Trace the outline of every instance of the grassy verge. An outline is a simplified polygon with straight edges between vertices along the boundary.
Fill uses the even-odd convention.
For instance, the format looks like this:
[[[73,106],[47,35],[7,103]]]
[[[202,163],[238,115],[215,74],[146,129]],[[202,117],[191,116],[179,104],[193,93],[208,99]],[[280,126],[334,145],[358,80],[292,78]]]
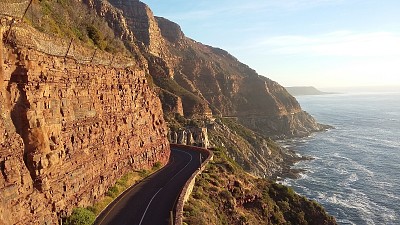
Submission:
[[[156,162],[151,170],[145,170],[129,172],[116,181],[114,185],[110,187],[103,198],[102,198],[93,205],[85,208],[79,207],[74,209],[72,213],[69,217],[65,218],[65,225],[92,225],[98,215],[113,201],[121,194],[129,188],[134,185],[138,183],[152,174],[161,169],[162,165],[160,162]]]
[[[208,164],[204,172],[196,179],[196,183],[191,196],[188,202],[184,207],[184,223],[194,225],[205,225],[212,224],[216,225],[245,224],[280,224],[291,225],[289,224],[318,225],[322,224],[331,225],[336,224],[334,218],[326,214],[325,210],[318,204],[303,197],[296,194],[292,189],[269,180],[258,178],[250,175],[246,172],[226,155],[226,149],[222,147],[214,149],[214,160]]]

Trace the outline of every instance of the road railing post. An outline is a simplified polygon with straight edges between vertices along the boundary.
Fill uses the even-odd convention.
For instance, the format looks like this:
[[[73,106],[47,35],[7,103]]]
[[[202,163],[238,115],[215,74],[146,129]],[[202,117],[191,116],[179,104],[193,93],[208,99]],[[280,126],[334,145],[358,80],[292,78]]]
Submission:
[[[202,156],[200,152],[199,157],[199,162],[200,162],[199,166],[199,170],[201,170],[202,162]]]
[[[93,63],[93,61],[96,55],[98,49],[96,48],[91,58],[90,63]]]
[[[67,49],[66,54],[65,53],[64,59],[67,57],[71,47],[74,39],[72,37],[71,39]]]
[[[170,211],[170,225],[174,225],[174,220],[173,211]]]
[[[22,22],[27,13],[29,9],[32,4],[33,0],[30,0],[30,1],[22,16],[21,19]]]

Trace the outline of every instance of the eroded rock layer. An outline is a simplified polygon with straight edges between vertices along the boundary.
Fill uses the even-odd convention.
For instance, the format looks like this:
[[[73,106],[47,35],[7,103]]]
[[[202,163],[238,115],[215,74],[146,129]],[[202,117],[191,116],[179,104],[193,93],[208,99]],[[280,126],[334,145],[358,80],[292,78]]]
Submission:
[[[0,224],[57,224],[57,220],[66,213],[70,212],[73,207],[89,205],[105,193],[110,186],[121,176],[131,170],[150,168],[155,162],[167,163],[169,156],[169,148],[166,125],[163,118],[161,104],[155,93],[148,86],[144,70],[134,67],[119,69],[107,66],[78,64],[74,60],[46,55],[30,49],[7,46],[1,46],[0,124]]]

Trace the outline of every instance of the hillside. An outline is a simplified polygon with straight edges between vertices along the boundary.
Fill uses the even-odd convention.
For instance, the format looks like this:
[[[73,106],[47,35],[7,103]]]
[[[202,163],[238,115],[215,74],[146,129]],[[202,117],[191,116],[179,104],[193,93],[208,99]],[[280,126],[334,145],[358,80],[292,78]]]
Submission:
[[[331,216],[327,215],[326,211],[317,203],[309,200],[296,194],[292,189],[276,183],[255,177],[250,176],[246,173],[234,162],[227,156],[224,148],[216,148],[214,151],[214,161],[208,165],[206,169],[203,173],[197,180],[192,195],[184,209],[184,220],[186,224],[207,225],[211,224],[218,225],[227,224],[231,225],[254,224],[265,224],[269,225],[276,224],[317,225],[335,225],[337,221]]]
[[[147,59],[147,67],[155,84],[160,87],[164,98],[173,101],[163,101],[164,113],[168,115],[176,113],[183,113],[171,109],[182,108],[184,116],[192,118],[216,116],[229,117],[237,117],[240,123],[266,136],[284,137],[303,136],[316,131],[323,130],[323,126],[317,123],[312,117],[302,110],[296,99],[292,96],[279,84],[258,74],[224,50],[205,45],[186,37],[178,25],[164,18],[155,17],[147,5],[139,1],[123,1],[111,0],[107,2],[103,0],[86,0],[88,4],[107,20],[109,24],[123,40],[126,46],[131,46],[133,41],[141,50],[142,55]],[[134,34],[135,38],[129,38],[127,34]],[[122,15],[124,20],[119,19]],[[182,104],[180,107],[175,104]]]

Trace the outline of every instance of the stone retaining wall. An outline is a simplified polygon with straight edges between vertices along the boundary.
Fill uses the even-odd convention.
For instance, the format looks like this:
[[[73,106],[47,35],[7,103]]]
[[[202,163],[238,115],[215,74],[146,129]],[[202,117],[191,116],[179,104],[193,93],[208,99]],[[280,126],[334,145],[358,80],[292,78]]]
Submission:
[[[192,174],[192,175],[185,184],[178,199],[175,212],[174,223],[176,225],[182,225],[183,221],[183,208],[185,203],[186,203],[190,196],[192,192],[193,188],[195,184],[195,180],[198,175],[202,173],[206,166],[213,158],[213,153],[210,151],[204,148],[197,147],[184,145],[174,144],[170,144],[171,148],[188,149],[201,152],[202,153],[206,153],[207,157],[203,162],[200,169],[196,170],[196,172]]]

